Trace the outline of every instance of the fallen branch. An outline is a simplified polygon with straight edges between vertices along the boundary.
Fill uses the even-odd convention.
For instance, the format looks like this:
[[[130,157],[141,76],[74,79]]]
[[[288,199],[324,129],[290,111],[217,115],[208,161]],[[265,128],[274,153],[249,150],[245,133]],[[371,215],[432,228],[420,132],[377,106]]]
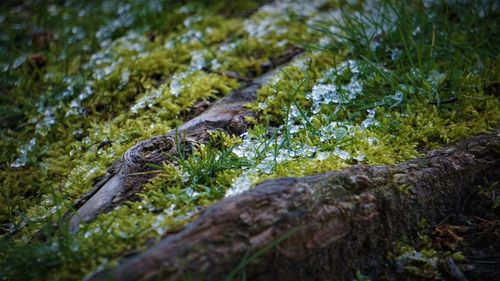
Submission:
[[[71,232],[75,232],[81,223],[91,221],[99,214],[110,210],[130,198],[142,188],[144,184],[154,177],[155,173],[148,173],[152,169],[145,164],[160,164],[177,153],[176,138],[180,138],[181,142],[204,143],[208,140],[208,132],[214,130],[222,130],[230,134],[242,134],[247,128],[245,117],[254,114],[243,106],[255,100],[257,90],[279,71],[279,69],[304,50],[296,47],[291,47],[282,55],[272,59],[261,67],[266,73],[240,89],[223,98],[200,115],[188,121],[181,127],[162,136],[158,136],[142,141],[130,149],[115,163],[110,167],[100,181],[95,184],[92,190],[77,201],[74,207],[76,212],[71,215],[69,224]]]
[[[302,178],[286,178],[264,182],[253,189],[236,196],[228,198],[206,209],[197,220],[178,233],[167,236],[158,244],[142,254],[126,259],[115,268],[95,274],[90,280],[185,280],[221,280],[236,269],[242,269],[242,260],[247,261],[250,254],[259,253],[258,257],[251,261],[245,268],[248,280],[352,280],[357,269],[372,269],[383,264],[392,241],[398,241],[404,233],[414,233],[418,222],[425,218],[431,223],[440,221],[451,211],[458,209],[461,201],[471,190],[475,183],[485,180],[500,180],[500,136],[495,134],[477,136],[452,146],[429,152],[425,157],[390,166],[372,166],[358,165],[340,171],[330,172]],[[275,247],[263,254],[262,249],[274,243]],[[288,239],[278,240],[288,234]]]

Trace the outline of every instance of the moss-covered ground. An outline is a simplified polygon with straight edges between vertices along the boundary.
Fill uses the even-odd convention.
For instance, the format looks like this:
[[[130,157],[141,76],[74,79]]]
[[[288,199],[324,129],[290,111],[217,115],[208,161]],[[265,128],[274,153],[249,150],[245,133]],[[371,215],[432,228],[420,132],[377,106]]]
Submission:
[[[240,193],[267,179],[289,176],[302,176],[358,164],[391,164],[417,157],[427,150],[497,129],[500,124],[498,29],[499,7],[495,1],[415,1],[403,5],[397,1],[275,1],[185,1],[34,1],[6,1],[0,5],[0,123],[0,280],[77,280],[98,269],[111,266],[121,257],[148,248],[166,234],[177,230],[196,217],[197,211],[225,197]],[[301,46],[307,51],[284,68],[258,92],[257,101],[248,105],[257,114],[248,133],[234,137],[214,131],[209,144],[200,146],[190,155],[154,168],[158,175],[142,189],[136,201],[129,202],[85,225],[74,235],[53,226],[81,195],[91,190],[93,183],[130,147],[142,140],[169,132],[186,121],[197,102],[213,102],[242,85],[238,80],[221,74],[229,72],[248,78],[262,75],[261,65],[291,46]]]

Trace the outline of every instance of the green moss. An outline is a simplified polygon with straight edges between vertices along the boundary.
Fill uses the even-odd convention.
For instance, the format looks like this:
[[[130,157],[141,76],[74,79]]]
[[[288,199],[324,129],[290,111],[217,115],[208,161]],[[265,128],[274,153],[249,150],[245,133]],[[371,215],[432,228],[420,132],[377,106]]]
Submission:
[[[370,40],[364,38],[366,22],[354,19],[333,23],[314,13],[322,22],[313,24],[299,12],[287,11],[277,16],[261,10],[249,17],[244,12],[257,8],[255,1],[210,3],[189,2],[181,11],[177,4],[163,14],[152,16],[142,14],[142,8],[132,3],[131,10],[137,16],[131,26],[122,26],[110,32],[111,45],[104,44],[95,35],[103,25],[116,19],[114,12],[101,10],[93,20],[76,16],[83,8],[56,5],[58,15],[68,14],[65,24],[74,17],[73,27],[82,27],[91,38],[75,39],[73,32],[49,13],[30,17],[30,8],[17,13],[6,13],[7,24],[30,23],[20,28],[27,32],[39,25],[53,32],[68,29],[44,46],[36,46],[9,29],[8,34],[13,43],[0,47],[0,60],[9,62],[9,68],[0,78],[6,85],[7,95],[0,97],[2,128],[0,132],[0,220],[8,254],[0,254],[0,265],[11,265],[6,272],[8,279],[30,279],[21,274],[27,266],[41,263],[43,267],[34,267],[32,274],[41,280],[67,280],[78,279],[100,266],[112,266],[123,253],[144,249],[168,231],[176,231],[194,218],[197,210],[219,201],[241,176],[247,176],[252,185],[270,179],[291,176],[302,176],[339,169],[358,163],[373,165],[393,164],[420,156],[424,151],[495,129],[500,124],[499,103],[495,90],[499,67],[495,46],[498,39],[492,33],[490,14],[484,20],[461,7],[441,2],[442,8],[426,11],[418,4],[409,5],[413,13],[402,10],[393,26],[395,30],[385,30]],[[201,63],[217,72],[232,71],[249,78],[262,74],[262,65],[292,45],[311,46],[298,62],[283,68],[277,78],[260,89],[256,102],[248,106],[259,114],[248,134],[258,151],[247,159],[239,157],[233,150],[246,143],[238,137],[215,133],[209,145],[197,147],[193,154],[158,167],[154,172],[158,174],[138,195],[139,200],[102,215],[73,236],[63,231],[49,231],[52,224],[128,149],[141,140],[166,133],[185,122],[195,102],[216,100],[240,86],[235,80],[218,74],[199,71]],[[320,104],[316,113],[314,101],[308,96],[314,86],[324,82],[347,86],[352,79],[358,79],[364,90],[349,102]],[[19,155],[19,147],[34,138],[37,145],[27,153],[27,165],[16,169],[9,167]],[[322,77],[348,59],[358,62],[361,74],[349,70],[336,76]],[[14,61],[32,53],[41,53],[48,59],[45,67],[27,62],[14,69]],[[248,20],[265,24],[273,16],[273,24],[262,34],[251,36],[247,31]],[[26,243],[41,229],[54,234],[45,242]],[[427,17],[423,14],[450,11],[461,16],[459,21],[448,22],[449,16]],[[364,128],[361,123],[368,118],[367,109],[375,109],[374,124]],[[101,46],[109,46],[102,50],[103,59],[86,64]],[[410,190],[395,177],[394,186],[404,194]],[[71,101],[78,101],[82,106],[78,114],[65,114],[74,109]],[[427,276],[433,273],[425,268],[414,267],[415,273]],[[77,96],[89,88],[93,95],[80,101]],[[395,49],[402,51],[402,57],[394,60],[390,57]],[[316,42],[327,37],[331,43],[320,48]],[[403,99],[398,103],[391,98],[399,90]],[[436,253],[423,247],[424,256],[435,257]],[[337,7],[336,0],[323,6],[322,10]],[[340,30],[341,34],[333,34],[330,27],[335,24]],[[384,46],[370,49],[372,39]],[[309,149],[313,152],[292,156]],[[421,31],[412,35],[418,25]]]
[[[310,90],[325,69],[333,64],[337,60],[341,58],[328,53],[322,53],[318,55],[305,54],[303,58],[305,71],[298,66],[292,65],[286,67],[282,69],[277,78],[277,82],[271,83],[263,86],[257,93],[257,100],[248,107],[259,113],[261,120],[268,120],[275,123],[281,123],[287,114],[287,110],[291,105],[296,104],[303,109],[311,106],[311,102],[304,97]],[[265,107],[261,108],[260,103],[265,103]]]

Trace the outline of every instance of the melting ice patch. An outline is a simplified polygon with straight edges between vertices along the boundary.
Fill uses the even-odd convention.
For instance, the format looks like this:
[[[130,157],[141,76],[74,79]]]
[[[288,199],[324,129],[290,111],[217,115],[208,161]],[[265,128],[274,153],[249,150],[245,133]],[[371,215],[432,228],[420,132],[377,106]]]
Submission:
[[[376,111],[374,110],[376,109],[370,109],[368,110],[367,111],[368,115],[366,119],[362,121],[361,126],[362,129],[365,129],[371,126],[378,125],[379,123],[375,118]]]
[[[299,158],[315,158],[322,161],[330,157],[337,157],[343,160],[348,160],[353,157],[350,153],[338,147],[331,151],[322,151],[317,147],[292,142],[289,146],[275,150],[274,145],[284,143],[284,133],[286,129],[290,138],[294,137],[306,126],[303,115],[296,106],[291,104],[285,124],[276,129],[280,132],[274,140],[257,138],[244,134],[242,143],[234,148],[233,152],[240,158],[251,159],[255,162],[253,167],[243,171],[241,175],[233,180],[231,187],[226,191],[226,196],[231,196],[248,190],[259,176],[263,174],[271,174],[277,164]],[[327,71],[306,97],[313,102],[312,115],[317,117],[321,104],[339,104],[349,102],[362,92],[363,88],[360,78],[360,71],[358,63],[354,61],[346,61],[334,69]],[[348,122],[341,122],[333,121],[317,130],[321,141],[340,140],[349,135],[353,134],[357,127]],[[335,83],[335,78],[344,75],[346,71],[350,71],[351,78],[348,83],[340,84]],[[376,123],[374,110],[370,110],[364,126],[370,126]],[[364,155],[357,155],[353,158],[360,160],[364,159]],[[262,109],[266,108],[266,103],[262,103],[258,105]],[[267,151],[258,151],[268,146]],[[312,113],[303,113],[309,115]],[[260,157],[256,158],[259,153]],[[305,116],[309,118],[313,116]]]
[[[203,51],[201,50],[196,50],[198,51],[193,51],[191,54],[191,60],[189,68],[190,72],[191,71],[201,70],[206,64],[205,55]]]
[[[246,31],[250,37],[258,38],[262,38],[269,34],[269,33],[274,32],[277,34],[283,34],[287,32],[287,28],[277,25],[278,20],[276,16],[270,15],[258,21],[250,19],[244,21],[244,27]]]
[[[303,1],[281,0],[277,0],[269,4],[262,6],[260,10],[267,13],[279,15],[285,13],[283,12],[293,13],[297,15],[304,16],[310,16],[317,12],[318,9],[328,1],[326,0],[319,0]]]
[[[82,102],[86,99],[91,96],[93,92],[90,83],[87,83],[84,87],[83,89],[78,96],[70,102],[70,104],[69,108],[66,112],[65,116],[67,117],[73,115],[83,115],[84,113],[84,109],[82,105]]]
[[[397,48],[391,50],[391,60],[396,61],[400,59],[402,55],[402,53],[403,53],[401,49]]]
[[[169,90],[171,94],[175,97],[179,96],[184,86],[183,81],[190,75],[194,72],[200,70],[207,64],[203,50],[196,50],[191,53],[191,61],[187,71],[177,72],[173,75],[170,81],[169,86]],[[216,63],[213,60],[212,63]]]
[[[254,169],[246,171],[243,171],[241,175],[237,177],[232,180],[232,185],[226,190],[225,197],[228,197],[236,195],[241,193],[250,189],[253,184],[252,179],[257,178],[258,175],[257,170]]]
[[[136,52],[136,56],[146,56],[148,53],[145,48],[148,43],[148,39],[145,35],[130,31],[125,35],[113,41],[107,40],[102,41],[101,45],[101,50],[95,53],[90,57],[89,62],[84,65],[84,69],[90,69],[94,71],[93,77],[97,80],[101,80],[113,72],[122,61],[121,57],[116,58],[116,53],[124,50]]]
[[[169,88],[170,92],[173,96],[178,97],[183,87],[182,82],[189,74],[191,72],[178,72],[180,73],[175,73],[171,79],[169,86]]]
[[[436,70],[432,70],[427,78],[427,80],[430,84],[432,88],[432,93],[435,94],[437,93],[437,89],[440,84],[446,79],[446,73],[442,73]]]
[[[306,96],[312,103],[312,111],[314,114],[318,114],[323,104],[341,104],[346,103],[354,99],[363,91],[363,87],[359,77],[360,72],[358,63],[356,61],[348,60],[340,65],[336,68],[331,69],[325,73],[319,83],[313,86],[312,91]],[[335,81],[335,78],[344,74],[348,69],[351,73],[351,78],[347,84],[341,84]]]
[[[271,33],[282,34],[286,33],[288,30],[286,26],[279,26],[279,21],[283,20],[287,21],[290,20],[290,14],[293,14],[304,17],[309,17],[317,13],[318,9],[328,1],[324,0],[302,1],[277,0],[269,4],[262,6],[259,10],[258,19],[252,18],[244,21],[244,28],[250,37],[262,38]]]
[[[149,108],[153,106],[156,100],[160,98],[163,94],[165,91],[167,87],[164,83],[162,85],[149,91],[145,94],[131,107],[131,111],[135,114],[141,109],[145,108]]]
[[[28,55],[24,54],[15,59],[12,65],[12,69],[15,69],[19,67],[26,62],[27,58],[27,56]]]

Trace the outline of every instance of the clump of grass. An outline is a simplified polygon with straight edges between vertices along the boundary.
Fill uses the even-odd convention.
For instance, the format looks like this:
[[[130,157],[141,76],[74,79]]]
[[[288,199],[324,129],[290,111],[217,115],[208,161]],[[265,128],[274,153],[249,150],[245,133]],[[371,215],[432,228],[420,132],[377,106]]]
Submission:
[[[500,103],[496,96],[499,68],[497,46],[500,41],[496,35],[495,6],[491,3],[449,1],[432,3],[427,6],[420,2],[402,3],[395,1],[368,2],[358,10],[346,7],[330,20],[316,23],[312,27],[330,39],[330,46],[313,48],[321,59],[330,55],[329,75],[315,73],[319,67],[306,70],[317,84],[310,83],[289,102],[284,102],[292,91],[288,90],[294,83],[289,80],[282,80],[272,87],[264,88],[259,92],[254,109],[261,113],[260,120],[271,120],[286,129],[290,127],[290,103],[299,113],[291,123],[303,126],[291,137],[284,130],[283,135],[288,143],[306,143],[323,151],[333,153],[331,157],[318,161],[315,157],[285,161],[275,166],[275,173],[261,178],[265,179],[294,175],[299,176],[357,163],[378,164],[391,164],[418,156],[422,151],[492,129],[500,123],[500,116],[496,111]],[[338,96],[335,102],[320,101],[317,105],[310,95],[313,86],[327,84]],[[354,98],[345,99],[345,87],[355,80],[362,87]],[[350,62],[348,68],[339,69],[338,54]],[[337,149],[343,150],[341,156],[350,155],[346,160],[338,157]],[[320,134],[334,131],[331,136],[322,138]]]
[[[246,159],[238,158],[233,152],[234,144],[231,144],[235,141],[223,133],[216,133],[211,136],[211,140],[207,145],[199,144],[193,149],[192,153],[188,158],[184,154],[184,148],[182,143],[178,139],[178,134],[176,137],[177,156],[175,160],[181,169],[189,175],[192,184],[202,184],[209,185],[219,172],[234,169],[239,169],[250,164]],[[232,146],[227,147],[228,143],[224,144],[223,138]]]
[[[176,98],[167,90],[161,92],[158,100],[135,113],[129,112],[130,105],[162,84],[168,85],[171,74],[189,70],[190,52],[201,51],[206,59],[211,59],[205,49],[217,49],[220,43],[237,41],[240,46],[235,52],[218,53],[222,70],[242,70],[238,55],[259,74],[261,63],[286,47],[268,49],[262,41],[250,39],[242,30],[243,15],[256,8],[260,1],[221,2],[208,4],[197,0],[186,3],[161,3],[150,10],[135,4],[144,2],[117,3],[111,0],[100,3],[43,3],[45,9],[31,9],[38,1],[26,1],[13,8],[8,2],[0,4],[10,6],[0,10],[0,21],[8,27],[2,30],[0,53],[0,65],[4,71],[0,75],[2,93],[0,111],[2,126],[0,130],[0,240],[5,253],[0,254],[0,264],[12,264],[5,272],[10,280],[17,275],[23,281],[35,275],[41,279],[66,280],[78,279],[107,260],[113,260],[125,252],[142,247],[161,232],[184,224],[188,213],[213,202],[224,194],[224,188],[211,188],[218,184],[214,178],[230,167],[239,167],[244,161],[234,158],[229,151],[211,147],[196,155],[205,164],[194,169],[208,171],[209,177],[194,177],[186,184],[175,167],[163,167],[159,173],[163,183],[151,183],[160,191],[145,190],[141,195],[142,201],[132,203],[100,217],[96,223],[85,226],[78,234],[68,238],[63,232],[47,231],[47,242],[38,242],[35,234],[42,228],[50,228],[53,223],[62,219],[52,211],[69,209],[74,200],[90,189],[95,180],[127,149],[142,139],[163,134],[182,123],[191,106],[198,100],[214,99],[226,94],[238,86],[234,79],[195,70],[181,83],[185,86]],[[203,30],[203,41],[181,42],[182,37],[190,29],[182,24],[187,17],[199,17],[204,18],[194,28]],[[19,155],[17,148],[36,137],[35,148],[28,152],[26,165],[15,169],[10,166]],[[31,44],[30,32],[39,29],[56,35],[42,48]],[[24,54],[41,53],[48,59],[43,67],[24,62]],[[104,38],[95,38],[110,25],[119,25],[118,18],[132,16],[134,21],[118,27]],[[67,115],[80,94],[91,94],[74,115]],[[94,53],[98,55],[112,56],[113,60],[97,65],[88,64]],[[67,239],[75,251],[65,253],[65,247],[49,248],[53,240],[62,245]],[[141,51],[133,50],[129,44],[137,42],[127,39],[130,34],[139,36]],[[95,79],[100,70],[114,70],[102,79]],[[189,188],[208,191],[196,199]],[[23,272],[23,262],[26,267],[33,266],[32,272]],[[173,183],[169,188],[163,188],[168,182]],[[74,39],[84,32],[84,38]],[[171,46],[164,46],[171,41],[176,42]],[[186,155],[185,162],[189,163],[191,158]],[[166,210],[160,216],[157,210]],[[16,253],[26,256],[23,260]]]
[[[431,3],[429,8],[420,2],[402,3],[395,1],[382,1],[377,12],[362,11],[356,14],[350,14],[344,11],[342,18],[334,23],[338,30],[333,32],[328,29],[329,24],[320,24],[315,27],[333,38],[334,44],[330,47],[331,51],[349,49],[348,58],[363,62],[366,67],[365,72],[375,76],[373,85],[366,85],[365,93],[382,95],[400,90],[408,100],[418,95],[439,106],[443,103],[455,101],[453,97],[465,102],[475,91],[490,94],[491,86],[498,82],[494,74],[498,72],[498,52],[496,47],[500,41],[495,33],[497,23],[494,19],[496,14],[494,4],[488,1],[480,2],[468,1],[464,2],[450,1]]]

